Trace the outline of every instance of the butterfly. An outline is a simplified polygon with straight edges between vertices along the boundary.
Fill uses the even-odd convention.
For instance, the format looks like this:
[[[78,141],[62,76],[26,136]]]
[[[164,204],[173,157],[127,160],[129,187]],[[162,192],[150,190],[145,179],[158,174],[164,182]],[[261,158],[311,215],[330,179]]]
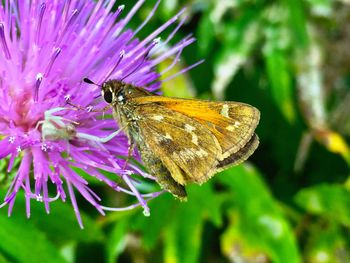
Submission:
[[[143,88],[132,85],[119,80],[110,80],[101,84],[101,92],[103,99],[112,106],[114,118],[124,130],[129,139],[129,155],[136,145],[143,163],[150,173],[155,176],[158,183],[162,188],[181,200],[185,200],[187,196],[185,186],[190,183],[202,184],[208,180],[217,173],[231,166],[240,164],[253,154],[259,143],[259,137],[254,133],[260,118],[260,111],[254,107],[244,103],[227,101],[223,102],[207,101],[203,100],[174,98],[154,95]],[[84,79],[85,82],[94,84],[90,79]]]

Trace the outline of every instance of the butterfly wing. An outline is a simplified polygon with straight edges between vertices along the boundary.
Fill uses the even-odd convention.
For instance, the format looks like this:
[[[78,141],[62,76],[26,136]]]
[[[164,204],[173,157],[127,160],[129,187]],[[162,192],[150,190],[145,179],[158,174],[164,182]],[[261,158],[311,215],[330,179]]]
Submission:
[[[252,155],[258,146],[259,142],[259,138],[255,133],[253,136],[247,144],[237,152],[233,153],[229,155],[225,158],[221,160],[219,160],[216,166],[216,172],[222,171],[222,170],[226,169],[231,166],[237,165],[243,162],[248,159],[249,156]]]
[[[209,130],[204,128],[202,124],[183,114],[159,105],[149,104],[143,104],[135,109],[135,114],[142,117],[137,121],[143,139],[151,150],[160,158],[164,165],[170,172],[175,181],[183,185],[189,182],[201,183],[207,180],[213,173],[217,164],[217,158],[221,153],[221,149],[217,140]]]
[[[139,104],[156,104],[174,112],[180,113],[200,123],[210,131],[216,138],[221,148],[221,157],[219,154],[219,160],[223,160],[238,152],[248,144],[252,139],[260,118],[260,113],[256,108],[244,103],[234,102],[212,102],[210,101],[172,98],[157,96],[149,96],[134,99]],[[253,153],[257,146],[258,142],[257,136],[253,143],[250,151],[245,150],[247,158]]]

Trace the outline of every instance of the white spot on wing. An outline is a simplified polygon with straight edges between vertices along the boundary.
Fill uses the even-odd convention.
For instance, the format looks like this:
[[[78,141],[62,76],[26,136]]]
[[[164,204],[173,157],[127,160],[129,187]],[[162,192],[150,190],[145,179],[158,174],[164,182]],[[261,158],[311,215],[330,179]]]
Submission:
[[[201,148],[200,149],[195,151],[196,155],[199,157],[203,157],[208,156],[208,153],[204,150]]]
[[[225,117],[229,118],[229,106],[226,104],[224,104],[221,111],[221,115]]]
[[[194,129],[196,128],[188,124],[185,124],[185,127],[184,127],[187,132],[192,133],[192,131],[196,130]]]
[[[225,128],[230,131],[234,131],[236,128],[236,127],[232,125],[229,125]]]
[[[184,129],[185,127],[185,131],[186,131],[192,135],[192,139],[191,142],[196,145],[198,145],[198,136],[193,132],[196,128],[188,124],[185,124]]]
[[[173,139],[171,135],[167,133],[164,135],[155,135],[155,137],[158,143],[163,143],[161,142],[170,141],[168,140],[172,141]]]
[[[173,139],[170,134],[166,133],[165,138],[171,140]]]
[[[155,121],[160,121],[164,119],[164,117],[160,115],[155,115],[151,117],[153,118],[151,119],[157,120]]]
[[[185,159],[189,159],[193,160],[197,158],[200,158],[208,156],[208,153],[204,150],[202,148],[198,149],[191,148],[187,148],[177,153],[175,152],[172,154],[176,157],[185,157]]]
[[[226,130],[233,131],[238,128],[241,124],[239,121],[235,121],[233,125],[229,125],[225,128],[228,129]]]
[[[196,157],[194,153],[190,148],[185,148],[187,149],[182,150],[177,153],[178,152],[174,152],[173,155],[176,157],[180,157],[181,159],[181,157],[185,159],[194,159]]]
[[[198,136],[194,133],[190,133],[192,134],[192,138],[191,142],[196,145],[198,145]]]

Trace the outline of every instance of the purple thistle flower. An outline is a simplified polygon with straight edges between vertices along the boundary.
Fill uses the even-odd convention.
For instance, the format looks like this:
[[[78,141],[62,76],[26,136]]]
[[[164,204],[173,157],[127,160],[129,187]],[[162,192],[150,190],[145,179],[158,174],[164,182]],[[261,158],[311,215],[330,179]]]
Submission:
[[[1,206],[7,206],[10,216],[18,191],[25,190],[26,212],[30,217],[30,204],[33,199],[44,203],[48,214],[51,202],[60,199],[64,202],[69,196],[81,228],[82,223],[75,194],[79,193],[102,214],[107,210],[119,211],[142,205],[145,215],[149,214],[148,200],[157,196],[160,192],[141,194],[137,189],[138,181],[131,177],[131,173],[137,173],[154,181],[152,176],[130,164],[124,169],[125,161],[115,157],[120,155],[127,156],[128,144],[125,135],[120,133],[113,138],[118,127],[114,120],[101,118],[102,113],[90,109],[103,109],[107,105],[95,99],[100,95],[100,87],[81,82],[85,76],[101,84],[108,79],[122,79],[126,82],[141,86],[153,91],[160,87],[159,75],[154,69],[157,64],[170,57],[175,60],[169,67],[175,66],[183,49],[194,41],[190,35],[170,48],[165,48],[185,21],[177,22],[184,9],[144,39],[139,41],[135,35],[144,27],[154,14],[159,3],[158,1],[146,20],[134,31],[125,28],[145,0],[138,1],[131,11],[121,19],[123,6],[119,6],[115,13],[110,12],[115,1],[41,1],[35,0],[29,1],[5,1],[0,10],[0,160],[6,158],[9,162],[7,173],[14,169],[14,162],[17,157],[21,160],[15,176]],[[89,186],[88,182],[76,172],[76,167],[93,176],[115,190],[135,196],[138,202],[128,207],[114,208],[103,206],[100,198]],[[101,170],[107,171],[123,179],[127,187],[121,187],[103,174]],[[157,39],[162,32],[172,25],[172,31],[162,43]],[[78,109],[69,105],[68,101],[81,106],[86,110]],[[54,184],[56,192],[48,191],[48,184]],[[190,66],[172,77],[192,67]]]

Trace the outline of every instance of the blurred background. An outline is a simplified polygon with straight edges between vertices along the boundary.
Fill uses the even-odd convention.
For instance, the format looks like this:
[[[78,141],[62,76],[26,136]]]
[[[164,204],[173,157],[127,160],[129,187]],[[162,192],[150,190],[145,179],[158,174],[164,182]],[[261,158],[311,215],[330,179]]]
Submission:
[[[33,204],[31,220],[25,218],[24,199],[18,196],[13,214],[9,219],[5,208],[0,211],[0,262],[131,262],[136,263],[153,262],[180,263],[213,262],[261,263],[270,262],[283,263],[306,262],[315,263],[350,262],[350,156],[349,152],[350,120],[350,0],[284,0],[278,1],[250,0],[163,0],[157,12],[148,25],[139,34],[140,38],[146,36],[175,14],[182,6],[187,6],[188,21],[177,35],[175,41],[193,32],[198,41],[183,51],[181,63],[171,74],[203,58],[205,62],[189,72],[163,84],[163,93],[169,96],[239,101],[253,105],[261,111],[261,120],[257,130],[260,140],[260,146],[248,162],[220,173],[203,186],[192,185],[188,187],[188,202],[182,203],[166,193],[150,202],[151,216],[145,217],[140,208],[125,212],[110,212],[104,217],[82,199],[78,201],[82,212],[85,229],[80,230],[70,203],[54,202],[50,215],[46,215],[42,204]],[[92,180],[93,186],[108,203],[120,206],[131,204],[134,200],[109,190],[104,185]],[[155,4],[154,0],[149,0],[136,15],[129,26],[135,29],[145,19]],[[136,1],[120,1],[116,5],[125,4],[127,12]],[[158,186],[144,183],[143,189],[157,189]],[[158,70],[167,67],[171,61],[165,61]],[[6,165],[3,161],[0,165],[2,171]],[[3,183],[7,179],[1,174]]]

